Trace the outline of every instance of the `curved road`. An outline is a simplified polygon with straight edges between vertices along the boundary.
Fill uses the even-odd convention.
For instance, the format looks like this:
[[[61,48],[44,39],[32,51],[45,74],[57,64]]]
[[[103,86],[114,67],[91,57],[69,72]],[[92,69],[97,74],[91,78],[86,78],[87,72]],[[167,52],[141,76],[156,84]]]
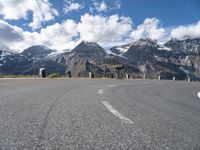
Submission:
[[[124,150],[128,149],[169,150],[200,150],[200,99],[197,94],[200,90],[200,83],[196,82],[172,81],[140,80],[126,80],[74,79],[0,79],[0,149],[5,150],[49,150],[64,149],[68,150],[73,149],[87,150],[96,149],[102,150],[103,149]]]

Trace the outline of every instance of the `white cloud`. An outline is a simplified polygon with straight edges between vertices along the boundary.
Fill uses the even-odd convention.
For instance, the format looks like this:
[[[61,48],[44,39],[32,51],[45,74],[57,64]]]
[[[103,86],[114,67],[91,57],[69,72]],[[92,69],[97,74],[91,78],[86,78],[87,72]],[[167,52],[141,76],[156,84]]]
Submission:
[[[61,50],[69,48],[72,48],[76,42],[72,39],[77,36],[77,24],[72,20],[66,20],[61,24],[57,23],[41,30],[38,34],[38,35],[34,37],[37,43],[40,43],[45,45],[51,48]],[[38,41],[36,40],[39,39]]]
[[[114,0],[110,1],[106,0],[98,2],[94,0],[90,0],[92,1],[92,5],[90,7],[90,12],[92,13],[94,12],[105,13],[111,10],[118,9],[122,8],[121,7],[121,0]]]
[[[171,37],[181,39],[185,37],[196,38],[200,37],[200,20],[198,23],[189,25],[181,26],[175,28],[171,28],[169,32],[167,28],[162,27],[161,21],[155,18],[148,18],[141,24],[137,26],[133,30],[133,24],[131,18],[117,15],[106,16],[98,15],[85,14],[81,16],[80,21],[76,22],[73,20],[68,19],[63,21],[62,23],[56,23],[41,29],[37,32],[25,31],[21,28],[10,24],[0,19],[0,42],[4,45],[14,50],[21,51],[26,48],[33,45],[44,45],[50,48],[60,50],[73,48],[77,43],[83,40],[100,43],[104,47],[110,46],[109,47],[130,42],[132,40],[137,40],[143,38],[148,38],[160,41],[161,40],[167,40],[166,36],[167,37]]]
[[[113,15],[109,17],[100,16],[96,15],[96,16],[86,14],[81,17],[81,21],[77,23],[72,20],[65,20],[62,24],[56,23],[41,29],[39,32],[35,32],[23,31],[23,29],[16,27],[4,22],[5,26],[1,31],[0,27],[0,33],[7,28],[9,30],[4,34],[9,33],[14,33],[3,37],[9,42],[11,40],[8,38],[13,38],[11,44],[4,42],[2,43],[12,49],[17,50],[22,50],[30,46],[35,45],[45,45],[51,48],[61,50],[65,49],[72,48],[81,40],[91,41],[96,42],[103,43],[103,46],[108,45],[112,43],[118,43],[124,41],[129,35],[132,29],[132,20],[128,17],[121,17],[117,15]],[[16,34],[15,36],[13,35],[15,32]]]
[[[99,42],[108,43],[112,42],[116,42],[124,40],[129,34],[132,29],[132,22],[130,18],[128,17],[120,17],[117,15],[113,15],[109,17],[105,17],[97,15],[95,16],[87,14],[86,14],[82,16],[81,19],[80,23],[78,23],[78,31],[80,34],[80,39],[88,41]]]
[[[65,0],[65,5],[63,11],[64,9],[64,13],[68,13],[72,11],[77,10],[84,8],[84,6],[82,4],[68,0]]]
[[[23,31],[23,29],[13,26],[1,20],[0,21],[0,39],[2,43],[3,44],[10,48],[14,50],[21,51],[30,46],[35,45],[45,45],[53,49],[61,50],[74,47],[76,43],[77,42],[72,39],[77,36],[77,24],[72,20],[67,20],[60,24],[56,23],[52,25],[42,29],[41,30],[40,32],[35,32]]]
[[[143,24],[138,25],[136,29],[131,33],[131,39],[137,40],[140,39],[145,38],[149,38],[154,40],[158,40],[159,41],[164,39],[166,34],[166,30],[161,26],[161,21],[155,18],[146,18],[143,23]]]
[[[99,12],[106,12],[108,8],[107,4],[103,1],[99,2],[94,2],[93,4],[95,9]]]
[[[192,38],[190,39],[196,38],[200,38],[200,21],[194,24],[187,25],[183,25],[176,27],[166,28],[162,27],[161,22],[159,19],[155,18],[146,18],[143,24],[137,26],[135,30],[133,30],[130,37],[132,38],[130,39],[137,40],[143,38],[149,38],[155,40],[159,40],[157,41],[163,43],[172,38],[176,38],[177,39],[182,40],[186,38]]]
[[[23,31],[22,29],[15,26],[12,26],[6,22],[2,20],[0,20],[0,42],[5,44],[6,45],[12,45],[12,43],[17,42],[19,42],[23,40]]]
[[[195,24],[180,26],[176,28],[172,29],[170,36],[173,38],[179,39],[181,40],[187,38],[200,38],[200,21]]]
[[[28,19],[29,12],[32,12],[33,17],[32,22],[28,25],[33,28],[31,29],[36,29],[41,27],[41,24],[47,21],[54,19],[54,17],[58,15],[58,14],[57,10],[55,10],[49,0],[10,0],[6,0],[4,1],[0,1],[0,14],[3,15],[4,19],[11,20]]]
[[[121,0],[115,0],[113,4],[112,10],[113,9],[120,9],[121,7]]]
[[[16,20],[24,18],[24,19],[27,18],[27,12],[31,6],[32,4],[33,3],[29,3],[32,1],[20,0],[22,1],[12,0],[1,0],[0,3],[0,14],[4,16],[4,19],[11,19]],[[28,6],[29,4],[30,6]]]

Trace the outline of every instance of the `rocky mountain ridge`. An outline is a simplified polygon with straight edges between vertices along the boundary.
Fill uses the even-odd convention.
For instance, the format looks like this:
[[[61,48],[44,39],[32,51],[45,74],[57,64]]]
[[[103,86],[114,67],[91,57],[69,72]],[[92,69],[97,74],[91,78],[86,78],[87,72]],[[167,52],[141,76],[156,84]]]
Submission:
[[[135,76],[145,74],[151,78],[158,77],[156,76],[161,75],[164,79],[168,79],[174,76],[180,79],[185,79],[189,76],[195,80],[200,78],[200,39],[188,39],[182,40],[172,39],[164,44],[160,46],[156,41],[149,39],[143,39],[120,46],[116,46],[110,49],[112,53],[110,54],[103,48],[96,43],[83,41],[76,46],[75,48],[68,52],[56,54],[55,51],[41,45],[33,46],[25,50],[21,53],[13,53],[1,48],[0,51],[0,74],[38,74],[38,70],[42,67],[46,68],[48,73],[58,72],[61,74],[65,74],[66,71],[72,71],[72,76],[79,77],[86,77],[89,72],[93,72],[96,76],[101,77],[105,74],[105,66],[110,69],[110,73],[113,67],[117,65],[122,65],[125,67],[125,71],[132,76]],[[55,53],[54,55],[50,54]]]

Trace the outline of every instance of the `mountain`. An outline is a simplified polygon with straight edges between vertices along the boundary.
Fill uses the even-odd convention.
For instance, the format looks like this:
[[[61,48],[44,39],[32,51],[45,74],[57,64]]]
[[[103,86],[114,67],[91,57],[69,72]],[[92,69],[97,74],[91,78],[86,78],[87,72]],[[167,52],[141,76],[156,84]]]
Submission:
[[[171,58],[172,63],[181,65],[181,69],[186,73],[191,73],[196,76],[199,76],[200,74],[200,38],[195,38],[197,39],[188,39],[182,40],[172,39],[166,43],[165,42],[165,46],[169,47],[176,55],[172,55],[174,56]]]
[[[156,43],[157,42],[149,39],[147,39],[145,40],[143,39],[132,43],[130,47],[123,55],[124,56],[128,58],[130,62],[134,62],[137,63],[141,61],[153,60],[152,59],[152,58],[158,49],[158,44]]]
[[[131,43],[129,48],[126,52],[121,55],[127,58],[127,64],[135,67],[135,70],[140,70],[136,73],[139,74],[146,74],[149,78],[154,78],[160,74],[162,74],[163,78],[171,78],[175,76],[180,79],[182,79],[186,78],[185,75],[182,70],[180,70],[178,66],[174,64],[169,61],[169,56],[172,56],[171,51],[165,50],[161,50],[162,46],[158,45],[156,41],[149,39],[142,39]],[[129,72],[130,74],[133,72]]]
[[[107,56],[107,52],[99,45],[97,43],[91,42],[87,42],[83,41],[80,43],[73,49],[69,52],[67,52],[63,54],[58,55],[53,59],[57,62],[62,64],[66,66],[66,70],[72,72],[72,73],[74,76],[83,77],[88,76],[89,71],[90,72],[92,72],[98,76],[102,76],[103,70],[97,65],[101,64],[106,57]],[[94,69],[95,71],[95,72],[93,71]]]
[[[62,72],[64,74],[65,67],[53,61],[48,58],[48,55],[56,51],[54,50],[52,50],[44,46],[33,46],[29,48],[24,50],[22,53],[14,53],[0,50],[0,74],[29,74],[33,75],[34,74],[38,74],[38,72],[39,68],[44,67],[46,67],[49,72],[49,73],[54,72],[54,70],[58,72]]]
[[[200,52],[200,38],[196,38],[198,39],[188,39],[182,40],[172,39],[165,43],[165,46],[170,48],[171,50],[175,51],[179,51],[187,53],[189,53],[187,52],[199,54]]]
[[[200,39],[188,39],[180,41],[173,39],[169,41],[163,45],[158,44],[156,41],[149,39],[140,39],[142,40],[135,41],[126,45],[124,45],[112,48],[111,49],[112,52],[115,52],[116,48],[125,48],[125,50],[121,51],[122,52],[117,51],[116,55],[121,56],[127,58],[127,62],[124,64],[131,65],[136,68],[133,70],[140,70],[136,73],[139,74],[146,74],[148,77],[153,78],[159,75],[159,74],[164,78],[168,79],[173,77],[174,76],[175,76],[179,79],[184,79],[188,77],[189,76],[193,78],[194,79],[198,79],[195,77],[199,77],[198,73],[196,72],[199,72],[199,64],[200,66],[199,59],[199,54],[198,50],[200,45],[199,41]]]
[[[81,57],[84,57],[85,59],[94,60],[98,60],[96,61],[100,60],[105,57],[107,53],[106,52],[101,46],[96,43],[92,42],[87,42],[83,41],[79,44],[73,49],[72,50],[71,52],[76,54],[77,55]]]
[[[156,41],[152,40],[147,38],[148,39],[141,39],[137,41],[132,42],[121,46],[117,46],[110,48],[110,51],[116,54],[121,55],[122,55],[128,51],[130,47],[137,46],[135,47],[139,46],[138,47],[150,46],[154,46],[158,47],[158,45]]]
[[[33,62],[31,58],[29,58],[21,54],[8,52],[6,51],[1,51],[0,49],[0,74],[24,74],[24,71],[28,68],[29,68],[31,63]]]
[[[10,49],[5,46],[1,44],[0,45],[0,74],[21,74],[26,67],[27,66],[32,62],[32,59],[30,59],[25,56],[15,52],[15,51],[10,50]]]
[[[96,77],[100,77],[104,76],[105,68],[106,67],[106,71],[112,74],[116,74],[116,70],[114,69],[116,65],[123,65],[126,72],[132,76],[138,77],[144,74],[151,78],[157,78],[158,75],[160,75],[165,79],[169,79],[174,76],[179,79],[185,79],[189,76],[194,80],[200,79],[200,55],[199,51],[200,43],[200,39],[188,39],[182,40],[172,39],[162,45],[158,44],[157,41],[149,39],[142,39],[120,46],[116,46],[110,49],[111,53],[107,53],[107,51],[98,44],[93,42],[89,42],[83,41],[78,44],[75,48],[70,51],[66,51],[62,53],[56,53],[56,51],[48,48],[48,47],[40,45],[33,46],[24,50],[22,53],[14,53],[3,50],[0,49],[0,74],[38,74],[38,70],[42,67],[46,68],[48,74],[55,72],[59,72],[59,73],[64,75],[66,71],[70,71],[74,77],[84,77],[88,76],[89,72],[92,72]]]
[[[117,46],[110,48],[110,51],[118,55],[125,53],[131,46],[133,44],[131,43],[123,45],[120,46]]]
[[[56,50],[49,49],[48,47],[41,45],[35,45],[37,46],[33,46],[28,48],[24,50],[21,54],[26,56],[29,57],[37,59],[43,58],[52,53],[56,51]]]

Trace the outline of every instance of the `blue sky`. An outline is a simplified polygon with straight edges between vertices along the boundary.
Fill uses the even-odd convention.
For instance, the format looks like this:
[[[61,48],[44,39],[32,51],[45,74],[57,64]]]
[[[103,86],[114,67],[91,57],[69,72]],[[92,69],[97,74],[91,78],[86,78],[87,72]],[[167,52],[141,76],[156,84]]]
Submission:
[[[121,7],[120,9],[115,9],[109,10],[105,12],[93,12],[92,14],[110,15],[117,14],[131,17],[136,26],[137,25],[141,23],[146,19],[144,18],[150,18],[154,17],[159,19],[161,20],[163,25],[166,26],[174,26],[194,23],[200,20],[200,1],[198,0],[120,0],[122,1],[117,1],[120,3]],[[61,23],[63,20],[68,19],[72,19],[78,21],[79,21],[81,16],[85,13],[91,13],[89,9],[91,5],[91,4],[90,0],[79,0],[73,1],[86,5],[83,9],[72,11],[67,14],[63,13],[63,8],[65,3],[64,0],[50,0],[54,7],[58,10],[60,15],[55,18],[56,19],[47,23],[43,25],[46,26],[52,23],[57,22]],[[31,20],[31,12],[30,14],[30,18],[27,20],[23,19],[19,20],[9,20],[7,21],[11,23],[22,27],[27,27],[23,25],[27,23]],[[112,0],[105,0],[105,1],[107,5],[111,5],[113,4]],[[30,30],[30,27],[25,29]],[[1,14],[1,19],[3,19],[3,17]],[[98,1],[96,2],[100,2],[102,1]]]
[[[153,17],[157,18],[161,20],[164,26],[170,26],[188,24],[194,23],[198,21],[200,17],[200,1],[198,0],[124,0],[124,4],[121,11],[120,9],[120,13],[130,16],[134,21],[137,24],[142,23],[145,18],[149,18]]]
[[[142,38],[149,38],[160,41],[161,43],[171,38],[175,38],[182,39],[186,37],[195,38],[200,37],[200,0],[100,0],[98,1],[92,0],[14,0],[0,0],[0,39],[2,44],[8,47],[19,51],[32,45],[42,44],[55,49],[71,49],[82,40],[97,42],[101,44],[102,46],[107,47],[117,44],[118,45]]]

